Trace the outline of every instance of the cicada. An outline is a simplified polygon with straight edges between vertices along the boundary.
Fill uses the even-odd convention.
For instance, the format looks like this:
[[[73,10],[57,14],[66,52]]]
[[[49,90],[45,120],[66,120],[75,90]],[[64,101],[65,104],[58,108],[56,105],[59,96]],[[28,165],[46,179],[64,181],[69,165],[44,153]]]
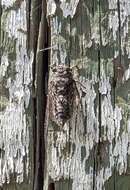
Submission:
[[[51,78],[49,84],[49,92],[48,96],[49,102],[49,114],[51,117],[52,121],[53,121],[59,126],[64,126],[65,123],[72,117],[73,111],[74,106],[78,90],[77,92],[77,90],[76,83],[73,77],[72,69],[68,66],[64,65],[59,65],[51,67]]]

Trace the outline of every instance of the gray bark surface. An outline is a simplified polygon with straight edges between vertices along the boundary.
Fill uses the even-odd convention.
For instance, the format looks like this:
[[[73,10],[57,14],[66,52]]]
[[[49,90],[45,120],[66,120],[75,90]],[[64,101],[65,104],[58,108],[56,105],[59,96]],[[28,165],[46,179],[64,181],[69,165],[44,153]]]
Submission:
[[[130,90],[130,31],[129,27],[130,21],[130,0],[62,0],[58,1],[54,0],[46,0],[48,1],[36,0],[29,1],[23,0],[0,0],[0,7],[0,89],[0,185],[2,190],[92,190],[130,190],[130,156]],[[75,80],[79,96],[78,105],[74,105],[73,113],[71,117],[62,128],[57,126],[52,117],[47,99],[50,92],[47,93],[47,87],[53,79],[51,68],[54,64],[69,65],[72,69],[73,77]]]

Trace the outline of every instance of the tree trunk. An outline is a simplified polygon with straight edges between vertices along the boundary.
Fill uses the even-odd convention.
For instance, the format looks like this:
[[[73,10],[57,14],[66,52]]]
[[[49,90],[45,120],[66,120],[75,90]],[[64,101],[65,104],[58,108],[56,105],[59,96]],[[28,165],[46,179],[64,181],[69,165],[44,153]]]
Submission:
[[[50,22],[51,32],[51,45],[52,47],[50,59],[50,64],[67,64],[73,67],[74,73],[78,70],[76,81],[81,81],[77,83],[80,100],[80,104],[77,110],[74,110],[73,114],[70,120],[66,122],[63,128],[57,128],[55,122],[52,122],[52,118],[49,112],[48,123],[47,143],[46,176],[44,190],[46,190],[50,183],[57,190],[66,189],[73,190],[100,190],[104,189],[119,190],[123,190],[130,189],[129,174],[129,153],[130,103],[130,90],[130,71],[129,60],[130,56],[129,35],[129,28],[130,0],[118,1],[100,0],[62,1],[47,0],[48,10],[47,15]],[[86,88],[82,87],[83,84]]]
[[[0,96],[0,185],[2,190],[102,190],[130,190],[130,168],[129,155],[130,149],[129,145],[130,139],[129,135],[130,129],[130,52],[129,34],[130,0],[64,0],[34,0],[30,1],[22,0],[0,0],[0,42],[1,46],[0,51]],[[73,77],[72,82],[77,86],[71,87],[67,95],[71,95],[72,101],[68,102],[69,108],[73,110],[63,126],[59,126],[53,110],[55,105],[49,106],[58,98],[53,95],[56,87],[54,78],[53,68],[59,65],[64,68],[64,66],[71,68]]]
[[[8,1],[0,0],[0,8],[1,12],[0,23],[0,59],[1,63],[0,68],[0,96],[1,94],[0,103],[0,183],[1,189],[7,190],[13,190],[18,189],[25,190],[33,188],[33,177],[34,179],[33,168],[34,163],[33,154],[33,146],[34,142],[33,137],[32,118],[31,97],[32,71],[33,51],[29,50],[28,43],[29,35],[27,17],[29,14],[27,10],[28,5],[26,1],[21,0],[11,1],[13,0]]]

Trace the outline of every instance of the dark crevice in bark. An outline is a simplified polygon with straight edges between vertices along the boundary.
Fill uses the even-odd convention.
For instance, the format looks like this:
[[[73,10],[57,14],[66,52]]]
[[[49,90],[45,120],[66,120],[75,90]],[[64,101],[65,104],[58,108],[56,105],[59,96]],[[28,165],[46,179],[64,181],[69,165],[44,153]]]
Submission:
[[[101,76],[101,53],[102,39],[101,24],[101,9],[100,0],[99,1],[99,31],[100,39],[100,43],[98,47],[98,70],[99,82],[100,84]],[[102,112],[101,107],[101,93],[99,92],[98,96],[99,94],[99,113],[98,117],[99,123],[99,142],[98,149],[98,153],[100,153],[100,152],[99,148],[100,150],[101,137],[102,133],[101,128],[101,110]]]
[[[35,59],[34,74],[34,87],[35,93],[34,91],[36,101],[35,104],[36,110],[35,117],[34,136],[34,176],[35,174],[34,183],[34,190],[41,190],[43,189],[44,181],[44,173],[45,153],[44,130],[45,117],[46,107],[47,98],[46,93],[46,89],[47,85],[46,84],[47,80],[46,79],[48,75],[48,51],[39,51],[39,50],[47,48],[49,46],[48,43],[49,39],[48,38],[48,25],[46,17],[46,2],[45,0],[36,5],[36,8],[33,10],[39,11],[38,7],[41,5],[41,16],[39,22],[39,24],[37,24],[38,29],[34,28],[37,32],[34,37],[35,37],[35,45],[34,43],[35,50],[34,61]],[[35,19],[37,20],[36,16]],[[35,14],[37,15],[38,14],[34,13]]]
[[[102,141],[101,143],[102,140],[101,139],[102,134],[101,125],[102,113],[100,112],[102,112],[101,108],[101,104],[102,96],[100,92],[98,92],[98,116],[99,126],[99,130],[98,139],[99,137],[97,148],[97,158],[96,156],[97,162],[97,164],[96,173],[99,168],[101,163],[100,164],[101,158],[101,154],[100,149]],[[101,76],[100,77],[101,70],[101,53],[100,46],[99,44],[98,51],[98,68],[99,78],[99,82],[100,84]]]
[[[38,9],[35,8],[39,7],[37,6],[42,4],[42,0],[38,1],[40,0],[32,0],[32,8],[31,12],[32,18],[32,22],[30,28],[31,28],[30,39],[31,39],[30,42],[30,47],[34,48],[33,49],[34,56],[33,67],[33,96],[36,96],[35,92],[35,88],[36,74],[36,60],[37,46],[38,38],[39,30],[39,26],[41,18],[41,5],[40,8]]]
[[[97,146],[95,148],[95,156],[94,165],[94,169],[95,173],[94,171],[93,181],[94,185],[93,183],[93,190],[95,190],[96,186],[96,182],[97,178],[96,180],[97,173],[100,168],[101,162],[101,152],[100,150],[102,141],[101,143],[101,139],[102,133],[101,126],[102,112],[101,108],[101,104],[102,96],[99,90],[98,93],[98,121],[99,125],[98,127],[99,129],[98,140],[99,138]],[[101,4],[100,0],[99,1],[99,6],[98,4],[99,12],[99,31],[100,39],[99,44],[97,48],[97,52],[98,64],[98,74],[99,82],[100,84],[101,76],[101,55],[102,39],[101,23]],[[99,83],[98,85],[98,90],[99,88]]]
[[[39,25],[41,18],[41,11],[39,12],[35,11],[35,6],[36,8],[38,4],[40,4],[42,3],[36,0],[32,0],[32,11],[31,9],[32,20],[30,28],[31,29],[30,38],[30,49],[32,46],[34,57],[32,67],[32,73],[33,77],[32,86],[32,119],[33,135],[33,139],[34,145],[33,143],[34,161],[33,159],[34,165],[34,182],[32,183],[35,183],[36,175],[36,170],[37,166],[36,159],[37,141],[37,107],[36,90],[36,85],[35,87],[36,81],[36,59],[37,45],[39,29]]]
[[[48,190],[55,190],[55,184],[54,183],[50,183],[48,187]]]
[[[112,84],[113,90],[113,105],[115,110],[116,93],[116,84],[117,82],[116,75],[115,71],[116,72],[115,64],[113,64],[113,86]],[[114,169],[113,173],[114,177],[112,178],[114,178],[113,183],[113,189],[115,190],[116,186],[115,181],[116,183],[116,164],[114,164]],[[115,145],[115,141],[114,139],[114,143]]]
[[[95,0],[92,0],[92,14],[94,18],[95,12]]]

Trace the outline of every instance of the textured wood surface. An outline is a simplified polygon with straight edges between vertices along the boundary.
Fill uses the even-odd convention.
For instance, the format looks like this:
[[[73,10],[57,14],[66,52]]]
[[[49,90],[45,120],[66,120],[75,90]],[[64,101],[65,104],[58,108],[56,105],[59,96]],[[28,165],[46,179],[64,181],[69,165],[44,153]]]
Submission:
[[[129,49],[129,27],[130,1],[102,0],[88,1],[90,0],[74,1],[59,1],[48,0],[48,20],[50,21],[51,33],[51,44],[52,48],[51,53],[50,64],[67,64],[74,68],[74,75],[87,89],[82,89],[81,85],[77,85],[79,92],[81,101],[79,107],[74,111],[72,119],[66,123],[63,128],[58,130],[55,124],[51,120],[51,115],[48,120],[47,153],[47,163],[46,182],[44,188],[46,190],[49,183],[55,182],[55,190],[65,189],[80,190],[86,189],[89,190],[103,190],[101,189],[121,190],[130,189],[128,182],[129,176],[129,130],[130,126],[129,117],[130,106],[129,101],[130,76],[129,59],[130,50]],[[78,73],[75,67],[75,65],[78,69]]]
[[[26,1],[3,0],[0,1],[1,15],[0,43],[0,51],[1,55],[0,58],[1,62],[0,67],[0,183],[1,189],[7,190],[12,190],[19,189],[23,190],[32,189],[33,179],[33,146],[32,148],[33,140],[33,135],[31,114],[30,103],[31,91],[30,91],[32,79],[32,69],[33,53],[28,54],[27,49],[27,18],[26,11],[27,5]]]
[[[130,73],[130,44],[129,40],[130,32],[129,28],[130,8],[130,0],[52,0],[47,0],[47,16],[45,1],[39,0],[25,1],[27,0],[0,0],[0,7],[1,12],[0,23],[0,97],[0,189],[7,190],[42,190],[81,190],[130,190],[130,146]],[[74,110],[71,119],[65,124],[63,128],[59,128],[52,120],[47,105],[46,129],[43,128],[46,101],[45,86],[47,76],[48,59],[51,66],[54,64],[65,64],[70,66],[73,71],[74,79],[80,83],[76,82],[79,95],[79,106],[74,105]],[[47,47],[52,47],[50,51],[50,58],[48,58],[48,51],[38,51]],[[48,39],[46,17],[49,25],[49,41]],[[44,168],[44,157],[46,156],[46,162]],[[49,76],[49,82],[51,79],[51,70]],[[46,143],[44,147],[44,135]],[[44,148],[46,149],[46,155],[44,153]]]

